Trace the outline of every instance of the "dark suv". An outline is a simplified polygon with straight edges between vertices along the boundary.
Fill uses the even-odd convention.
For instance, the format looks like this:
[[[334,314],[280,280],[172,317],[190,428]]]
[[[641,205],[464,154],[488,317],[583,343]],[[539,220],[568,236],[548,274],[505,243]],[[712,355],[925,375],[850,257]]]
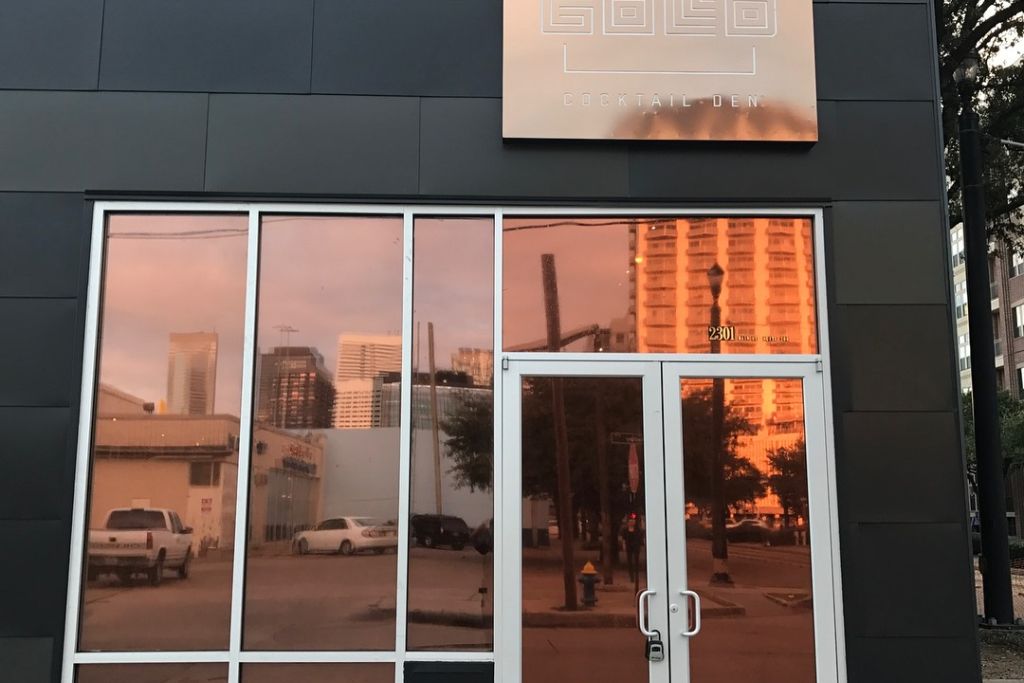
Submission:
[[[462,518],[447,515],[425,514],[419,514],[411,516],[411,534],[418,545],[429,548],[445,545],[449,546],[454,550],[462,550],[468,542],[470,535],[470,529]]]

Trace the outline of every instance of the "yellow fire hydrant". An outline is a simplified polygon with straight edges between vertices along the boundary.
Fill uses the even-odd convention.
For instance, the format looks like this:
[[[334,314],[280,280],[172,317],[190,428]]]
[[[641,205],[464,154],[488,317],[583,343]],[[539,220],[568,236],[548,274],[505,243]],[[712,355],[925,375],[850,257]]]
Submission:
[[[596,587],[598,572],[592,563],[588,561],[583,567],[578,580],[581,584],[583,588],[582,602],[585,607],[593,607],[597,604]]]

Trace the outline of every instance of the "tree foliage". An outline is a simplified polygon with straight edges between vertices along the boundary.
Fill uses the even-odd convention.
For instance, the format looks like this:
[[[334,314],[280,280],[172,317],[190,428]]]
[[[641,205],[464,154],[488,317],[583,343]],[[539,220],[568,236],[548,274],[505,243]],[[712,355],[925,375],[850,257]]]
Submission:
[[[458,401],[455,409],[448,419],[441,421],[441,431],[447,435],[445,443],[448,455],[454,462],[451,472],[455,475],[455,484],[461,488],[468,488],[472,491],[480,490],[489,491],[493,486],[493,461],[494,457],[493,424],[494,417],[492,396],[483,393],[473,394],[466,392]]]
[[[1024,401],[1016,398],[1006,391],[1002,391],[997,395],[1003,468],[1005,475],[1012,469],[1024,466]],[[972,488],[976,488],[977,459],[972,394],[968,392],[964,394],[962,405],[968,475]]]
[[[1024,152],[1005,147],[998,139],[1024,140],[1024,66],[1019,59],[1002,65],[1000,54],[1019,46],[1024,32],[1024,0],[943,0],[941,13],[937,13],[939,52],[939,70],[943,112],[943,131],[951,222],[955,224],[961,220],[962,212],[958,131],[959,95],[953,74],[966,56],[977,52],[983,63],[978,82],[977,106],[982,126],[988,223],[991,234],[1020,245],[1024,239],[1024,226],[1014,220],[1024,205]]]
[[[685,492],[686,500],[702,511],[710,511],[712,503],[712,483],[715,448],[712,429],[712,391],[710,387],[683,396],[683,437]],[[737,451],[741,437],[757,432],[757,428],[747,420],[745,416],[728,403],[724,408],[720,448],[724,473],[726,506],[735,507],[742,503],[752,503],[765,494],[765,476],[749,459],[739,455]]]
[[[801,516],[807,519],[808,491],[806,472],[806,442],[802,439],[792,445],[780,447],[768,452],[768,461],[773,471],[768,475],[768,484],[777,497],[782,508],[786,526],[788,526],[790,516]]]

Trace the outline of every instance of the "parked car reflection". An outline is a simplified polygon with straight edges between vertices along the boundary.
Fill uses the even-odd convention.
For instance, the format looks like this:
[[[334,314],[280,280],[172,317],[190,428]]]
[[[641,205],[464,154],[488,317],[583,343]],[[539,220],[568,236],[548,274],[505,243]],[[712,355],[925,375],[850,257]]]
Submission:
[[[470,539],[470,530],[467,524],[462,518],[448,515],[426,514],[419,514],[411,516],[411,534],[418,545],[428,548],[447,546],[454,550],[459,551],[463,549]]]
[[[366,517],[340,517],[322,521],[313,529],[296,533],[292,540],[292,550],[297,554],[304,555],[310,553],[338,553],[344,555],[350,555],[366,550],[380,554],[397,547],[397,534],[395,525]]]

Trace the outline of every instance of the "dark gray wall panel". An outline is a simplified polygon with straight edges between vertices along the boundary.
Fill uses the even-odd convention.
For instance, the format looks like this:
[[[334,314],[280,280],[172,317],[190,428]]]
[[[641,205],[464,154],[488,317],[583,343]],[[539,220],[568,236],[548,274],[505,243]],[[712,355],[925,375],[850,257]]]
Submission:
[[[833,205],[831,215],[834,286],[830,293],[833,300],[841,304],[946,304],[948,300],[948,264],[945,247],[946,230],[940,202],[840,202]]]
[[[753,144],[729,146],[698,144],[630,143],[630,186],[633,197],[698,200],[819,200],[825,198],[840,200],[937,200],[941,199],[934,108],[929,102],[819,102],[820,141],[813,145],[788,145]]]
[[[411,98],[313,96],[309,97],[216,95],[211,98],[208,162],[206,188],[211,191],[362,195],[384,195],[415,194],[417,186],[418,100]]]
[[[835,306],[830,312],[830,338],[833,350],[834,394],[836,411],[955,411],[955,393],[951,369],[955,359],[947,308],[943,306]]]
[[[408,662],[404,665],[405,683],[493,683],[494,677],[494,664],[487,662]]]
[[[947,639],[933,639],[903,638],[897,639],[875,638],[851,638],[847,640],[848,683],[981,683],[980,668],[976,639],[971,638]]]
[[[79,391],[79,386],[73,386],[82,360],[75,356],[76,342],[81,321],[77,318],[78,301],[68,299],[0,299],[0,319],[6,333],[0,336],[0,402],[0,406],[68,406]]]
[[[4,0],[0,5],[0,88],[23,89],[96,89],[99,61],[103,0]]]
[[[61,191],[102,190],[194,191],[202,188],[207,95],[165,94],[0,91],[0,165],[0,190]]]
[[[115,90],[140,90],[238,92],[308,92],[312,38],[313,0],[106,0],[100,80],[100,88]]]
[[[73,297],[78,295],[83,249],[87,248],[90,222],[82,195],[33,193],[29,194],[0,193],[0,297],[34,296],[49,297]]]
[[[67,529],[63,521],[0,521],[0,547],[17,550],[4,552],[3,580],[0,584],[0,603],[4,607],[0,612],[0,637],[17,636],[54,636],[62,630],[65,604],[68,572],[68,552]]]
[[[964,522],[949,524],[866,524],[846,527],[842,547],[845,604],[852,608],[846,610],[846,637],[951,637],[972,638],[975,634],[973,584],[966,527]]]
[[[513,197],[590,197],[606,199],[626,196],[629,187],[626,150],[622,145],[516,141],[503,144],[501,138],[501,101],[496,99],[471,99],[440,98],[422,100],[421,193],[427,195]]]
[[[50,638],[0,638],[0,670],[4,675],[6,680],[19,683],[43,683],[51,680],[51,671],[53,667],[54,641]]]
[[[933,80],[922,76],[934,68],[935,56],[932,50],[929,29],[932,18],[927,5],[909,4],[902,6],[833,3],[816,6],[814,11],[817,81],[817,95],[821,99],[868,100],[932,100],[935,94]]]
[[[72,459],[69,453],[69,436],[75,426],[71,425],[71,411],[67,408],[22,408],[0,407],[0,491],[5,492],[0,497],[0,519],[57,519],[70,502],[64,498],[70,491],[65,485],[70,475],[65,468]]]
[[[943,413],[849,413],[842,415],[838,430],[837,478],[839,483],[840,519],[844,522],[943,522],[960,523],[967,518],[966,490],[958,424],[955,412]]]
[[[413,0],[316,0],[312,88],[314,92],[357,94],[497,97],[501,95],[502,6],[500,0],[432,0],[428,2]]]

